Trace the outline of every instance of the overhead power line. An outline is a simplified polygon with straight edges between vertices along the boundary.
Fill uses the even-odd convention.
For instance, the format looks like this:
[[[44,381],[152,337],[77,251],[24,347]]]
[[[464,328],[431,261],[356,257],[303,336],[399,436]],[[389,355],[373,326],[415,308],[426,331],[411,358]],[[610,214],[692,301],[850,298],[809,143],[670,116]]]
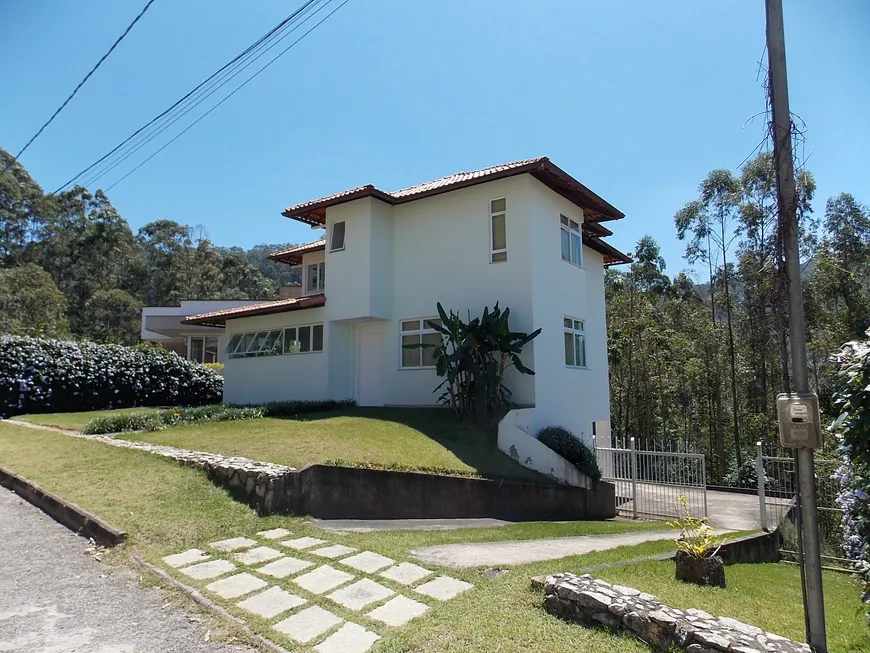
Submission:
[[[145,6],[103,56],[99,60],[96,64],[79,83],[72,92],[60,106],[30,139],[8,164],[7,170],[40,135],[68,104],[82,87],[116,48],[153,4],[155,0],[149,0]]]
[[[72,184],[85,180],[89,186],[119,165],[166,130],[301,27],[328,6],[334,0],[307,0],[300,7],[227,63],[162,112],[134,132],[111,150],[63,184],[55,193],[59,192]],[[221,100],[138,165],[108,187],[115,186],[158,154],[236,93],[346,4],[350,0],[344,0],[249,77]]]
[[[333,0],[312,0],[303,7],[301,12],[253,49],[248,52],[245,58],[240,59],[189,97],[187,101],[178,105],[175,109],[153,124],[106,160],[100,169],[93,172],[78,182],[84,186],[90,186],[133,155],[161,134],[279,44],[328,5]],[[194,125],[212,110],[210,110],[193,123]],[[217,106],[223,103],[223,99]]]
[[[106,190],[109,190],[124,180],[144,165],[189,130],[236,93],[240,90],[305,37],[350,1],[351,0],[343,0],[341,3],[275,57],[258,70],[244,82],[237,87],[215,105],[169,141],[124,175],[109,186]]]

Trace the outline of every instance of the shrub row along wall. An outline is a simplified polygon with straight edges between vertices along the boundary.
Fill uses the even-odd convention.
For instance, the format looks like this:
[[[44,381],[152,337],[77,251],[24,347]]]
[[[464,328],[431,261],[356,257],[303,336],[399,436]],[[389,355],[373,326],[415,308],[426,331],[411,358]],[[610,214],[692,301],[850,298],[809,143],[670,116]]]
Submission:
[[[667,606],[653,596],[631,588],[610,584],[587,575],[556,574],[546,579],[544,604],[547,611],[558,616],[594,626],[604,626],[618,632],[629,632],[659,650],[672,650],[675,646],[689,653],[811,653],[810,647],[729,618],[715,617],[697,609],[681,610]]]
[[[80,343],[34,338],[5,336],[0,338],[0,417],[31,413],[84,411],[141,406],[200,405],[221,402],[223,390],[223,378],[204,366],[184,359],[172,352],[153,347],[128,347],[84,342]]]

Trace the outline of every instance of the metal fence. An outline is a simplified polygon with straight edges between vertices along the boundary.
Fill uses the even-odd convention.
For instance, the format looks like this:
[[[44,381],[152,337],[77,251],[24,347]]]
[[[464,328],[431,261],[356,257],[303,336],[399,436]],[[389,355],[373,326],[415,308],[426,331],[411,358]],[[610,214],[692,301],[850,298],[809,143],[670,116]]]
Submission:
[[[705,458],[702,454],[661,451],[636,450],[635,439],[631,437],[626,448],[598,447],[595,452],[603,480],[616,485],[616,498],[618,514],[633,518],[670,518],[683,517],[685,513],[680,500],[681,496],[685,497],[689,510],[693,517],[707,516],[707,504]]]
[[[798,529],[797,498],[798,482],[794,458],[789,451],[774,449],[771,453],[776,455],[766,455],[762,445],[757,443],[757,469],[760,518],[762,529],[770,532],[778,528],[783,538],[782,553],[787,558],[797,559],[798,554]],[[849,561],[842,558],[843,531],[841,522],[843,514],[836,501],[839,486],[835,473],[840,463],[836,460],[817,458],[815,462],[816,487],[822,557],[824,565],[836,568],[849,568]]]

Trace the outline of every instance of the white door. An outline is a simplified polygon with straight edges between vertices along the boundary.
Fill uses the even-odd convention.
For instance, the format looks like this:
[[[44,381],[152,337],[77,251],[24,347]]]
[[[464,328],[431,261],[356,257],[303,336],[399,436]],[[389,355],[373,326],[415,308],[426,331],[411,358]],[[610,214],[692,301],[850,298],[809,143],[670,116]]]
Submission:
[[[382,388],[382,329],[380,323],[357,326],[356,358],[357,364],[357,404],[364,406],[374,406],[383,405]]]

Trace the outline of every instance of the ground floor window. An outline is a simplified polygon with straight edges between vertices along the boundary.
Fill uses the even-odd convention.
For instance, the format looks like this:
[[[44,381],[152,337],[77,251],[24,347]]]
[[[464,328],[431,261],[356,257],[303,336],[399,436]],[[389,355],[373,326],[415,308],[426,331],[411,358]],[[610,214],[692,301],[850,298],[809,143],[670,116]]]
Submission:
[[[305,325],[255,332],[236,334],[232,336],[226,350],[228,358],[237,358],[267,356],[316,352],[322,352],[324,345],[324,328],[322,323]]]
[[[566,366],[577,368],[586,368],[585,329],[584,321],[568,317],[565,317],[563,322],[564,330],[565,362]]]
[[[431,368],[435,366],[433,355],[434,351],[433,347],[423,348],[406,348],[406,345],[421,344],[437,345],[441,344],[441,334],[431,327],[432,323],[441,326],[441,320],[437,318],[418,318],[420,319],[401,320],[399,324],[400,328],[400,351],[401,369],[410,369]]]
[[[197,336],[199,337],[189,337],[187,357],[190,360],[202,363],[211,363],[218,362],[218,337]]]

